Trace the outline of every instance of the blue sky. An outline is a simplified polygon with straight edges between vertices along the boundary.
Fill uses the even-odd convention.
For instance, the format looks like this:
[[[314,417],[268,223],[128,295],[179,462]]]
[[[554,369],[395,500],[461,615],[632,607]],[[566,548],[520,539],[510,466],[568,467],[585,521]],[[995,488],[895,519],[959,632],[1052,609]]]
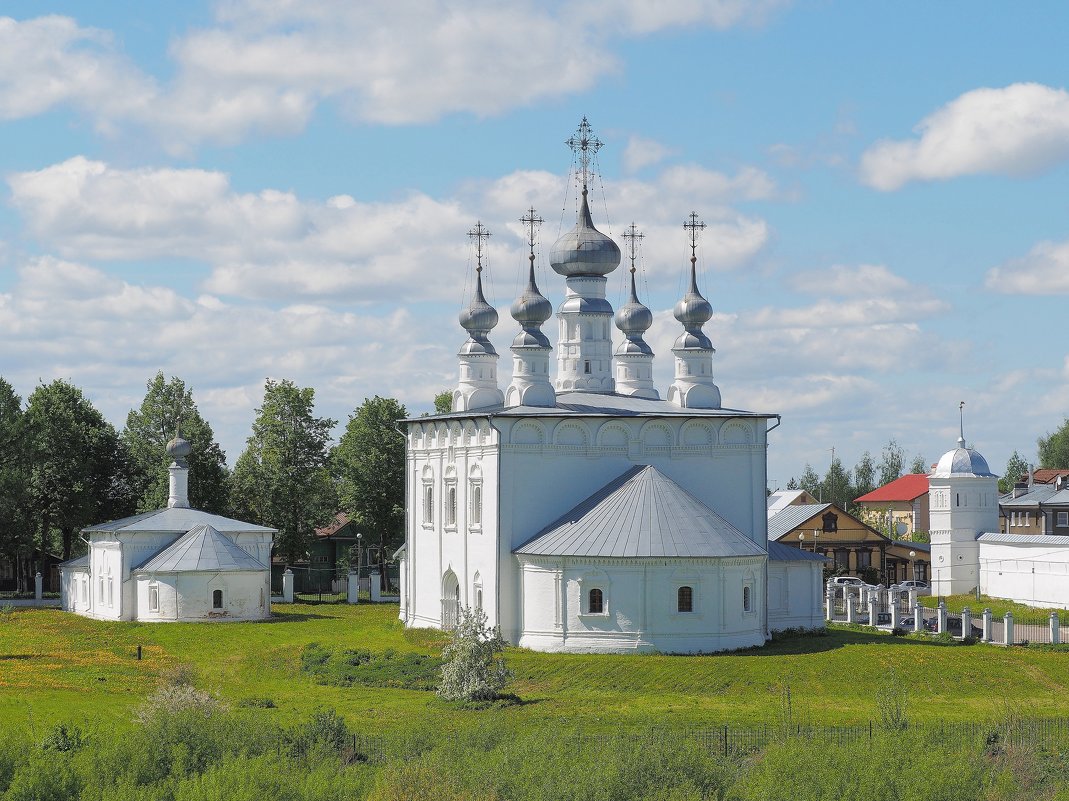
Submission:
[[[1069,9],[1058,3],[997,6],[736,0],[604,0],[580,4],[221,0],[216,3],[5,3],[0,23],[0,371],[25,397],[39,381],[63,377],[76,382],[118,426],[157,369],[186,380],[232,462],[241,451],[267,375],[315,387],[321,412],[342,420],[369,394],[394,395],[417,414],[456,379],[455,351],[464,338],[455,320],[471,270],[466,230],[479,218],[490,227],[491,300],[503,314],[494,339],[508,383],[507,347],[516,326],[506,313],[526,267],[518,217],[532,203],[542,214],[539,285],[556,304],[564,286],[541,257],[561,229],[571,157],[563,143],[585,114],[604,143],[594,220],[615,236],[633,219],[644,232],[642,294],[657,316],[650,334],[662,390],[671,382],[672,308],[687,261],[681,222],[693,208],[709,223],[701,247],[702,287],[718,314],[706,328],[718,350],[713,367],[726,405],[783,414],[769,451],[771,482],[782,485],[809,462],[823,472],[833,447],[848,467],[892,438],[933,462],[956,438],[958,401],[966,400],[966,434],[999,472],[1014,448],[1034,459],[1036,437],[1059,426],[1069,407],[1069,364],[1060,325],[1069,283],[1069,98],[1063,40]],[[610,276],[609,300],[622,300],[625,271]]]

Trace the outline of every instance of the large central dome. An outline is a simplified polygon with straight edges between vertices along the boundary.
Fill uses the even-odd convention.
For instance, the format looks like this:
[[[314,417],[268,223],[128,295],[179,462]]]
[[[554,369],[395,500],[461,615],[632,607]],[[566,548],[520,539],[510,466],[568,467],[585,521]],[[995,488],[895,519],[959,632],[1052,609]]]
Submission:
[[[562,235],[554,244],[550,254],[551,267],[559,274],[566,277],[577,276],[604,276],[616,269],[621,259],[621,251],[617,244],[609,237],[597,230],[593,225],[584,189],[576,227]]]

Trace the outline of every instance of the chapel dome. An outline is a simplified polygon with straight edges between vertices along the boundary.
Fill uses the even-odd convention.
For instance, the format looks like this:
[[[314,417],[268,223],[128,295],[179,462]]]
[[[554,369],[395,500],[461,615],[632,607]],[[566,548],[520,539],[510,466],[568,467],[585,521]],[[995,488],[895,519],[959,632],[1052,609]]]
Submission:
[[[190,455],[192,446],[190,442],[181,437],[180,433],[176,432],[175,437],[166,444],[166,451],[168,456],[175,460],[182,460]]]
[[[985,458],[976,449],[966,448],[964,439],[959,439],[957,448],[949,451],[940,458],[934,471],[931,475],[937,478],[960,477],[996,477],[991,471]]]
[[[631,294],[628,301],[616,311],[615,320],[616,326],[625,336],[640,335],[646,332],[653,325],[653,315],[649,308],[639,301],[635,289],[634,275],[631,281]]]
[[[586,190],[584,190],[577,222],[574,228],[561,236],[553,245],[550,256],[551,267],[559,274],[566,277],[575,276],[604,276],[616,269],[621,259],[620,247],[609,237],[594,228],[588,205]]]
[[[483,294],[481,279],[481,274],[477,279],[476,289],[473,298],[465,309],[459,314],[459,324],[475,338],[479,334],[484,336],[497,325],[499,318],[498,313],[494,307],[487,302]]]
[[[513,303],[511,309],[511,316],[523,327],[534,326],[539,326],[547,321],[554,314],[551,302],[541,294],[536,285],[532,274],[525,290]]]

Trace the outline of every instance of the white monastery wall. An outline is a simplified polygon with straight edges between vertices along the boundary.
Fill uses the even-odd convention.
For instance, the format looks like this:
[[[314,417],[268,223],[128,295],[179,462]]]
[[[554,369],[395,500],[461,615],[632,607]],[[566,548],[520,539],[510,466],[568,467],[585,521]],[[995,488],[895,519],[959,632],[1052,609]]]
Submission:
[[[823,564],[817,561],[787,562],[768,560],[768,627],[770,631],[778,631],[789,628],[823,628],[825,624],[825,611],[822,606]]]
[[[1022,543],[1018,544],[979,542],[978,546],[979,570],[981,592],[992,597],[1002,598],[1039,607],[1069,608],[1069,546],[1037,543]]]
[[[138,574],[135,579],[139,619],[159,622],[221,620],[256,620],[270,616],[270,600],[269,573],[249,571],[246,572],[210,573]],[[150,590],[154,585],[159,591],[159,611],[151,611]],[[213,594],[215,590],[222,590],[222,609],[213,608]]]

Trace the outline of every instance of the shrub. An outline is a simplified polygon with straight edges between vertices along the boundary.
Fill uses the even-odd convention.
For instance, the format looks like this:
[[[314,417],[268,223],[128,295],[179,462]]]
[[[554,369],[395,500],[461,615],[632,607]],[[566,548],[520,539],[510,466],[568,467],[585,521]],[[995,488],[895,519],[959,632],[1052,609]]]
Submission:
[[[876,697],[877,710],[881,727],[890,730],[901,730],[906,728],[908,724],[906,715],[907,701],[905,689],[893,667],[886,673],[877,690]]]
[[[441,682],[437,692],[438,696],[446,700],[473,701],[494,700],[513,676],[499,656],[504,650],[507,644],[498,630],[487,625],[487,616],[483,611],[463,607],[460,611],[457,627],[452,633],[451,640],[442,653]]]
[[[78,726],[68,726],[64,724],[58,724],[46,736],[41,744],[42,749],[60,752],[66,752],[78,750],[83,745],[85,738]]]
[[[307,645],[301,655],[302,670],[312,675],[318,684],[345,687],[356,685],[433,691],[438,684],[441,660],[432,656],[411,652],[397,652],[392,649],[387,649],[381,653],[374,653],[366,649],[349,649],[336,653],[317,644]]]
[[[5,604],[0,607],[0,623],[8,622],[11,618],[15,609],[14,605],[10,604]]]
[[[193,712],[207,718],[217,712],[226,710],[226,705],[215,696],[205,691],[198,690],[191,685],[165,685],[148,698],[135,714],[137,719],[143,726],[162,715],[174,715],[181,712]]]
[[[276,705],[273,699],[265,697],[250,697],[238,701],[237,706],[241,708],[275,709]]]

